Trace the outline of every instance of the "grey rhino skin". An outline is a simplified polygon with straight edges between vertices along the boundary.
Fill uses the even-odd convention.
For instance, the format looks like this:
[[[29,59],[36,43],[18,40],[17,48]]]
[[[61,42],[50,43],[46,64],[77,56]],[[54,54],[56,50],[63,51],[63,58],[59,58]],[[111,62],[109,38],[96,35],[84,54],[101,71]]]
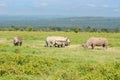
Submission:
[[[66,41],[57,41],[56,39],[54,46],[57,47],[65,47]]]
[[[90,46],[93,48],[91,49],[94,49],[96,45],[97,46],[101,46],[106,49],[107,49],[108,45],[108,40],[105,38],[100,38],[92,37],[88,39],[86,43],[87,44],[81,45],[85,48],[86,48]]]
[[[60,36],[48,36],[46,39],[46,47],[57,47],[62,46],[60,47],[65,46],[71,45],[70,44],[70,40],[68,38]]]
[[[22,46],[22,37],[20,36],[16,36],[15,38],[14,36],[13,42],[14,46]]]

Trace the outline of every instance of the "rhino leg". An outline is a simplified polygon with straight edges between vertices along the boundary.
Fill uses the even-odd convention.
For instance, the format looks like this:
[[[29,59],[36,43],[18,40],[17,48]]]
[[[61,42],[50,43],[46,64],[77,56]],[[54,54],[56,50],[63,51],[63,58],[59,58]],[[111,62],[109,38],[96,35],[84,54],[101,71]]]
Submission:
[[[59,45],[58,46],[58,47],[62,47],[62,44],[61,44]]]
[[[15,47],[16,45],[16,43],[14,39],[13,43]]]
[[[105,44],[103,44],[103,48],[107,49],[107,45]]]
[[[94,49],[95,45],[93,44],[91,44],[92,49]]]
[[[55,44],[54,46],[57,47],[59,47],[62,46],[56,43]]]
[[[14,43],[15,46],[18,46],[18,43]]]
[[[22,46],[22,42],[18,43],[21,45],[19,46]]]
[[[55,44],[53,45],[54,47],[58,47],[57,43],[53,43]]]
[[[63,42],[62,47],[65,47],[65,44]]]
[[[53,46],[51,41],[46,41],[46,47],[52,47]]]

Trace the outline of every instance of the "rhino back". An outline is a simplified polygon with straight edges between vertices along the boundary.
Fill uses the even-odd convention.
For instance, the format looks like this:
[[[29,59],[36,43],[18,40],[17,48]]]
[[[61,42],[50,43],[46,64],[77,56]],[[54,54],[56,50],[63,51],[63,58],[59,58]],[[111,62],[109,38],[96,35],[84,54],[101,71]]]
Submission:
[[[65,41],[67,39],[65,37],[57,36],[49,36],[49,38],[48,36],[46,40],[49,41],[57,41],[55,40],[60,41]]]
[[[104,44],[108,44],[108,42],[106,38],[96,38],[92,37],[94,38],[89,38],[87,41],[87,45],[92,45],[90,44],[98,45],[99,46]]]
[[[14,37],[14,41],[17,42],[21,42],[22,41],[22,37],[19,36],[15,36],[17,37]]]

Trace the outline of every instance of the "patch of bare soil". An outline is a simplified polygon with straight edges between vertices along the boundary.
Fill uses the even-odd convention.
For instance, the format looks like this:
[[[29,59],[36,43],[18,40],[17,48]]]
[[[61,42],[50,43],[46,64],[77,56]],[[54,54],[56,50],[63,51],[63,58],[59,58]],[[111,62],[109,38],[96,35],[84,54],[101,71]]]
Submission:
[[[71,48],[76,48],[82,46],[80,45],[71,45],[67,47]]]
[[[8,40],[6,38],[0,38],[0,43],[4,43]]]
[[[108,48],[107,51],[113,52],[120,53],[120,49],[118,48]]]

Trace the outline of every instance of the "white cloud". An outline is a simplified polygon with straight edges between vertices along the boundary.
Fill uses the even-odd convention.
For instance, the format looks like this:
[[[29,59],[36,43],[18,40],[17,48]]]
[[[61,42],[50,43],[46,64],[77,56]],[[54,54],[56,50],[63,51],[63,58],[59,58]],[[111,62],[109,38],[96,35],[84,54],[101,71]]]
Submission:
[[[115,10],[114,8],[114,12],[119,12],[120,10],[116,8]]]
[[[88,4],[85,6],[90,7],[96,7],[96,5],[92,4]]]
[[[102,5],[103,8],[109,8],[111,6],[107,5]]]

